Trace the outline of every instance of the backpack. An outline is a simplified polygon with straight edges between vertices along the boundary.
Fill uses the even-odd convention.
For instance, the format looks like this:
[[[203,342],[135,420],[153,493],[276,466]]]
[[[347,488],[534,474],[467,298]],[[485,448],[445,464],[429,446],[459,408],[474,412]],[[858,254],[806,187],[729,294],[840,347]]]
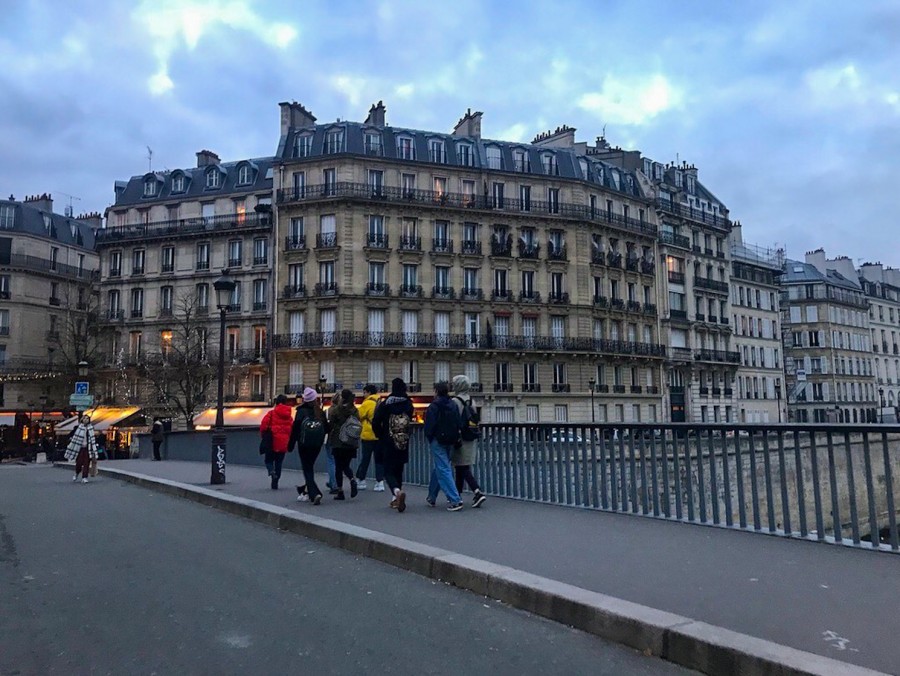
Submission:
[[[410,418],[408,414],[404,413],[389,415],[387,422],[387,432],[390,439],[396,448],[401,451],[405,451],[409,445],[409,432]]]
[[[301,421],[300,428],[299,443],[301,447],[312,448],[320,448],[324,442],[326,434],[324,423],[313,415],[308,415]]]
[[[480,416],[473,406],[471,399],[465,400],[458,396],[453,397],[462,404],[461,417],[461,423],[460,436],[463,441],[473,441],[481,438],[481,431],[479,427],[480,421]]]
[[[341,426],[338,433],[338,438],[341,443],[354,448],[358,447],[362,430],[362,424],[358,418],[350,415]]]
[[[455,413],[455,403],[453,409],[443,407],[437,408],[437,417],[434,428],[434,438],[439,444],[447,446],[454,446],[460,441],[460,430],[457,416],[452,415]]]

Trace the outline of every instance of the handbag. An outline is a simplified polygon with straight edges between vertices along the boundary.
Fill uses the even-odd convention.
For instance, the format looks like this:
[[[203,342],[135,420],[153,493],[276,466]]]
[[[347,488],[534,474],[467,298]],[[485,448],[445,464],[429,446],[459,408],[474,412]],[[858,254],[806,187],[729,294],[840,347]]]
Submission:
[[[259,446],[259,454],[262,455],[273,452],[273,437],[271,429],[267,429],[262,432],[262,434]]]

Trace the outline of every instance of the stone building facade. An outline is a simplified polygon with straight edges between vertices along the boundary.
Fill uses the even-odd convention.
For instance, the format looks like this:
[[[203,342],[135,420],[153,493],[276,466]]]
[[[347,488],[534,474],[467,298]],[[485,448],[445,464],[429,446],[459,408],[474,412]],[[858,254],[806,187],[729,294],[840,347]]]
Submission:
[[[211,346],[218,347],[219,316],[213,283],[226,268],[238,284],[228,304],[226,332],[226,356],[230,367],[225,389],[226,400],[260,404],[269,401],[272,387],[269,378],[269,338],[274,299],[272,288],[273,251],[272,182],[272,158],[262,158],[223,163],[214,152],[198,151],[196,168],[143,174],[115,184],[116,202],[106,210],[106,227],[97,233],[97,246],[102,268],[101,301],[108,340],[101,366],[101,397],[106,403],[138,403],[152,407],[155,403],[146,391],[135,367],[161,354],[172,339],[173,324],[182,321],[186,307],[195,314],[197,326]]]
[[[874,422],[877,418],[876,378],[873,364],[872,337],[869,319],[869,305],[852,262],[846,256],[828,260],[823,249],[806,253],[806,262],[787,260],[780,279],[788,416],[791,422],[836,422],[849,423]]]
[[[0,200],[0,406],[7,410],[37,412],[42,409],[67,407],[79,361],[90,358],[89,349],[80,338],[86,335],[88,311],[93,301],[92,288],[98,279],[98,259],[94,249],[94,227],[100,224],[99,213],[76,217],[54,213],[52,196],[45,194],[18,201],[12,199]]]
[[[485,421],[650,421],[663,419],[661,386],[666,349],[660,344],[657,308],[657,232],[655,203],[634,173],[591,156],[567,126],[538,136],[529,145],[481,138],[481,113],[467,111],[450,134],[402,129],[386,125],[384,106],[379,101],[364,122],[319,123],[300,103],[281,103],[281,133],[275,171],[279,263],[275,275],[278,296],[275,320],[275,379],[278,391],[296,393],[302,385],[322,384],[327,392],[344,386],[359,392],[366,381],[383,389],[398,375],[415,391],[430,394],[434,383],[464,372],[477,387]]]
[[[891,267],[886,268],[879,263],[866,263],[859,268],[859,281],[869,301],[869,319],[879,407],[884,410],[879,412],[879,420],[890,422],[897,420],[897,411],[900,404],[900,270]]]
[[[783,353],[778,281],[782,273],[785,259],[783,251],[765,248],[742,242],[742,228],[736,224],[732,231],[731,242],[732,271],[731,278],[731,304],[735,349],[740,353],[740,364],[736,380],[737,412],[736,421],[743,423],[759,423],[782,422],[787,421],[783,376]]]

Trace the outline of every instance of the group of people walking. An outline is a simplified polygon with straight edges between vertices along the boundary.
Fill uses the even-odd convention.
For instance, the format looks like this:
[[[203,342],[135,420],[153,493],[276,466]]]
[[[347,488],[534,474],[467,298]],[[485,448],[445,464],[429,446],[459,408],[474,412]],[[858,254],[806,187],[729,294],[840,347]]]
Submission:
[[[345,479],[349,480],[350,497],[355,498],[365,488],[369,466],[374,463],[375,492],[384,492],[386,485],[391,494],[390,507],[401,513],[406,510],[406,494],[403,488],[404,469],[409,460],[410,427],[415,419],[413,403],[408,395],[406,383],[398,377],[392,381],[390,395],[381,398],[375,386],[368,384],[363,388],[364,398],[358,408],[355,404],[355,395],[350,389],[344,389],[336,394],[327,413],[322,409],[317,392],[307,386],[300,395],[301,402],[293,412],[283,394],[276,399],[275,406],[263,419],[260,426],[261,442],[260,453],[264,455],[272,489],[277,489],[285,455],[297,447],[306,484],[297,487],[299,501],[320,505],[324,494],[317,484],[314,469],[315,463],[324,446],[328,460],[329,478],[326,487],[336,500],[346,500]],[[426,411],[424,428],[434,463],[427,499],[429,505],[435,507],[439,491],[446,493],[449,511],[457,511],[463,508],[461,493],[466,485],[473,493],[472,507],[480,507],[486,499],[472,471],[477,456],[478,418],[471,401],[469,379],[463,375],[453,378],[454,398],[450,397],[447,383],[439,383],[435,388],[435,398]],[[355,474],[351,466],[358,450],[361,455]]]

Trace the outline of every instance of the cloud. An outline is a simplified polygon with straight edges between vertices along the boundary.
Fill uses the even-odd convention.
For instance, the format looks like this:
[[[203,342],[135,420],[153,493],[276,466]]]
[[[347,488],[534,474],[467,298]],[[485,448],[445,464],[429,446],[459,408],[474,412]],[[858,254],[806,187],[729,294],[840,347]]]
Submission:
[[[195,50],[203,37],[218,28],[225,27],[249,33],[272,48],[285,49],[297,38],[297,29],[290,24],[274,21],[268,21],[252,9],[248,0],[232,0],[225,2],[216,2],[212,0],[143,0],[133,13],[134,20],[150,35],[157,64],[157,71],[148,78],[147,85],[152,94],[159,95],[172,89],[175,84],[170,76],[170,60],[179,49]]]
[[[663,75],[657,74],[645,79],[623,80],[610,75],[605,77],[601,91],[585,93],[577,101],[578,107],[597,116],[605,123],[632,125],[645,125],[663,112],[680,107],[682,98],[681,92],[672,86]]]

